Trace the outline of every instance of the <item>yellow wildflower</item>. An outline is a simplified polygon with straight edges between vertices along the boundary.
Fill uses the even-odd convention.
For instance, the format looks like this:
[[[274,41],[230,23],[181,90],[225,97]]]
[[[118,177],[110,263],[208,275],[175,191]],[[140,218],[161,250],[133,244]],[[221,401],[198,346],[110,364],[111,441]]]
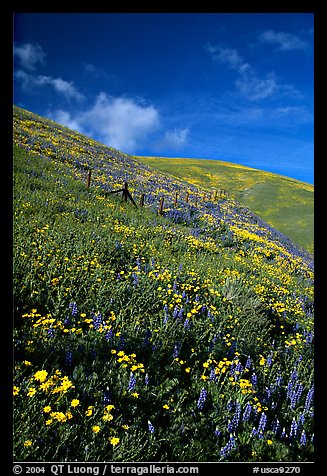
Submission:
[[[121,440],[117,437],[113,437],[109,439],[110,444],[114,446],[117,445],[120,441]]]

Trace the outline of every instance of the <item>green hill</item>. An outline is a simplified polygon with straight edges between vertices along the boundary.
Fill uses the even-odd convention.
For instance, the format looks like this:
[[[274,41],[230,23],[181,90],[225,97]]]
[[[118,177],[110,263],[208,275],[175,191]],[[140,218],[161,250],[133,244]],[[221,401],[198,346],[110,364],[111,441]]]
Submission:
[[[314,450],[314,383],[313,367],[314,345],[313,258],[247,209],[225,194],[204,199],[203,189],[163,174],[135,161],[129,156],[30,112],[14,107],[14,230],[13,249],[14,271],[14,379],[13,383],[14,461],[62,462],[77,461],[147,462],[312,461]],[[120,189],[126,181],[137,206],[110,191]],[[164,205],[160,214],[157,206],[164,196]],[[85,185],[91,169],[91,186]],[[139,205],[143,193],[144,205]]]
[[[314,189],[312,185],[279,175],[231,163],[215,160],[149,157],[135,157],[141,162],[173,176],[209,190],[214,189],[225,189],[237,201],[249,208],[272,226],[312,253],[314,249]]]

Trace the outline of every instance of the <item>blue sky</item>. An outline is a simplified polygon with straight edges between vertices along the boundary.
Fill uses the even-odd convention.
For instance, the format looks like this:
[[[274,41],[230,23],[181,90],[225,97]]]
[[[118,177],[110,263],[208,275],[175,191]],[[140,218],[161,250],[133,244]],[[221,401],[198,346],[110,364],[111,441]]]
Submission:
[[[313,13],[90,13],[22,13],[14,15],[14,100],[15,104],[61,123],[130,154],[175,157],[189,157],[224,160],[270,171],[312,183],[314,174],[313,117],[313,40],[314,34]]]

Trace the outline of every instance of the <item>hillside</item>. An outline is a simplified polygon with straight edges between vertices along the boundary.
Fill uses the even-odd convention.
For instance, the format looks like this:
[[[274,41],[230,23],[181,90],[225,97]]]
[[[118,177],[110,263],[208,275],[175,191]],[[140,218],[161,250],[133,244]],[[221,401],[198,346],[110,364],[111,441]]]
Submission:
[[[14,461],[158,461],[162,462],[205,461],[312,461],[314,440],[313,413],[313,258],[236,201],[223,194],[210,197],[200,188],[157,172],[122,153],[22,109],[14,108],[14,300],[15,308],[14,351]],[[137,206],[108,191],[120,189],[126,181]],[[162,213],[158,213],[159,199],[165,198]],[[90,188],[85,187],[89,169],[91,173]],[[144,192],[144,207],[139,204]]]
[[[250,209],[272,226],[287,236],[300,246],[313,253],[314,247],[314,189],[312,185],[279,175],[227,162],[216,160],[190,159],[150,157],[135,157],[143,164],[147,164],[157,170],[170,174],[178,178],[207,189],[225,189],[237,201]]]

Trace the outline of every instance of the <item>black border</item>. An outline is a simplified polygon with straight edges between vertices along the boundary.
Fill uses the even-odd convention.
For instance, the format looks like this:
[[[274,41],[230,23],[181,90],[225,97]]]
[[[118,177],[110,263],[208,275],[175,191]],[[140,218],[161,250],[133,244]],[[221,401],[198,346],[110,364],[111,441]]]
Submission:
[[[237,467],[241,474],[253,474],[253,467],[272,467],[301,466],[301,474],[321,474],[320,465],[323,461],[322,412],[324,406],[320,364],[324,368],[324,354],[321,346],[324,335],[321,325],[325,318],[322,300],[324,270],[323,259],[324,215],[320,216],[324,208],[323,181],[323,168],[324,160],[321,156],[324,149],[321,143],[321,123],[319,119],[323,114],[322,93],[323,89],[322,82],[324,65],[323,52],[323,33],[326,28],[323,21],[323,8],[324,0],[307,1],[287,0],[219,0],[188,5],[190,10],[185,11],[185,5],[179,5],[175,1],[170,6],[168,1],[142,5],[139,1],[108,2],[93,1],[87,4],[67,0],[63,5],[49,1],[40,9],[39,2],[14,1],[10,6],[6,5],[0,10],[1,84],[1,161],[1,219],[2,229],[0,235],[3,243],[0,270],[2,276],[1,282],[2,325],[1,331],[2,342],[0,347],[4,354],[1,360],[2,376],[2,389],[0,396],[3,400],[1,422],[6,425],[1,432],[3,436],[0,454],[0,468],[8,467],[8,471],[4,470],[4,474],[13,474],[12,445],[12,378],[13,372],[12,333],[13,298],[12,283],[12,247],[13,213],[12,209],[13,195],[12,138],[13,134],[12,123],[13,85],[12,73],[13,67],[13,16],[18,13],[176,13],[313,13],[315,33],[314,48],[314,72],[315,76],[314,93],[314,127],[315,227],[315,286],[316,316],[315,333],[316,337],[315,352],[315,384],[318,394],[316,401],[315,434],[316,447],[314,464],[308,463],[267,462],[249,463],[156,463],[160,465],[199,466],[199,474],[204,474],[216,464],[219,474],[226,474]],[[50,470],[52,463],[34,463],[34,466],[46,466],[46,474],[52,474]],[[126,466],[148,466],[150,463],[127,463]],[[90,463],[90,465],[103,467],[103,463]],[[67,467],[68,463],[57,462]],[[113,462],[117,466],[125,464]],[[21,463],[25,468],[29,463]]]

